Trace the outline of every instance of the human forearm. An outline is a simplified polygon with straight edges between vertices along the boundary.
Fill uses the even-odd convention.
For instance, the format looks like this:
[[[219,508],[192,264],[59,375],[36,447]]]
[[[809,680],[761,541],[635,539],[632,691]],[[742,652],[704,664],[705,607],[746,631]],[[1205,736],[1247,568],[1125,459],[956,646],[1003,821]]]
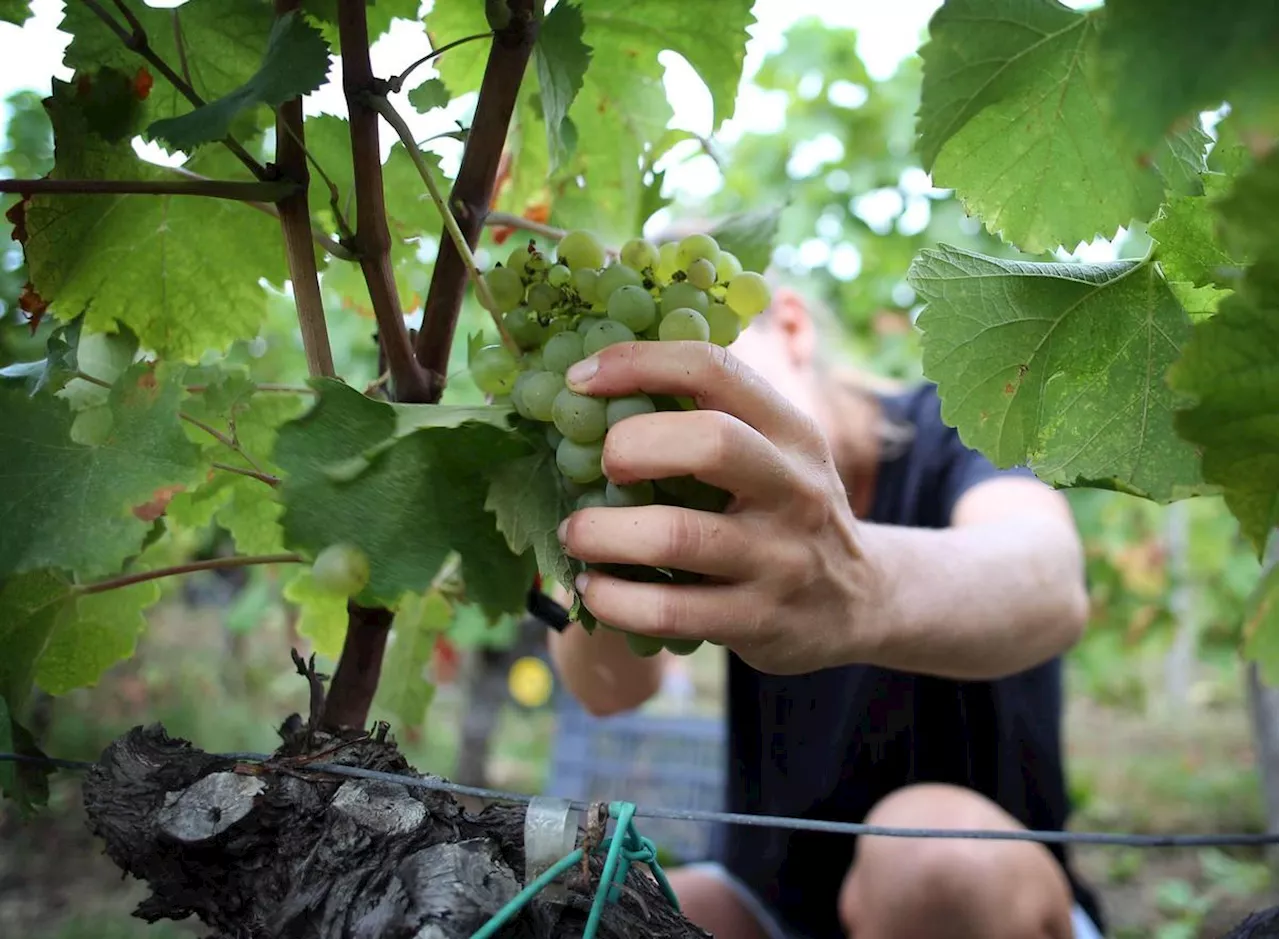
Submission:
[[[598,628],[590,634],[575,621],[562,632],[550,634],[549,643],[550,654],[560,679],[587,711],[597,717],[637,708],[656,693],[661,683],[661,657],[640,658],[630,651],[624,634],[605,628]]]
[[[876,599],[881,615],[850,623],[852,647],[874,650],[863,659],[887,668],[961,679],[990,679],[1020,671],[1060,654],[1077,640],[1087,617],[1088,602],[1083,580],[1078,539],[1068,523],[1048,515],[1030,515],[938,530],[862,524],[859,538],[866,562],[875,567]]]

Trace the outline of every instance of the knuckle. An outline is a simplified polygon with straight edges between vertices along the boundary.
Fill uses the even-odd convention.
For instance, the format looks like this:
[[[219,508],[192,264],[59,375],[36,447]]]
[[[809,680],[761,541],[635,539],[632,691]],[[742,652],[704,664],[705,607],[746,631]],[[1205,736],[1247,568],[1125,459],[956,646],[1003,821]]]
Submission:
[[[832,494],[815,473],[807,472],[801,475],[793,490],[793,511],[797,520],[805,530],[816,531],[825,528],[831,520],[834,509]]]
[[[691,512],[683,510],[676,510],[672,514],[668,529],[667,555],[674,560],[683,559],[699,555],[706,541],[706,534],[701,517]]]
[[[703,469],[722,465],[730,456],[734,448],[734,441],[738,428],[736,419],[723,411],[705,410],[694,412],[702,425],[698,437],[702,446],[702,457]]]
[[[659,591],[656,601],[652,605],[652,615],[653,619],[651,628],[654,633],[661,635],[670,634],[678,630],[684,616],[684,605],[680,596],[676,591],[667,589]]]

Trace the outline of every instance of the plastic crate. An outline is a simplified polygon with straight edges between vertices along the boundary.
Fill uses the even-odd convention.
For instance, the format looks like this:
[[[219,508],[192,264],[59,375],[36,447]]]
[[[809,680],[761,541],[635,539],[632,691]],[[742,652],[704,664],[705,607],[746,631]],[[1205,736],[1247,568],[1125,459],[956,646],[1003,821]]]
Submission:
[[[723,722],[717,718],[649,715],[638,711],[598,719],[588,714],[566,693],[556,695],[557,730],[546,792],[557,797],[583,801],[631,801],[639,806],[716,811],[722,809],[725,772],[725,739]],[[644,817],[636,823],[641,834],[653,841],[659,852],[680,864],[707,859],[714,826],[708,823]]]

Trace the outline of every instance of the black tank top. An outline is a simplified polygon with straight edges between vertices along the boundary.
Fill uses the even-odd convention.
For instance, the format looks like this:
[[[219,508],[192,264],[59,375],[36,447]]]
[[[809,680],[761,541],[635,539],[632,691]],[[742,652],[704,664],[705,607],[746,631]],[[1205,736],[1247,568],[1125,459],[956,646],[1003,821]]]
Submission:
[[[727,807],[729,811],[860,822],[880,799],[904,785],[934,781],[968,787],[991,799],[1030,829],[1061,830],[1070,812],[1061,754],[1062,678],[1060,659],[996,681],[957,681],[862,666],[839,667],[799,676],[763,675],[730,654],[727,685],[728,739]],[[809,939],[844,939],[835,911],[839,888],[852,860],[855,839],[843,836],[728,825],[715,833],[715,857],[766,901],[790,930]],[[911,527],[946,528],[958,498],[972,486],[1003,473],[1031,475],[1025,468],[1002,471],[962,444],[956,431],[942,423],[935,387],[927,384],[883,401],[887,416],[915,427],[912,443],[880,464],[870,521]],[[1095,897],[1075,876],[1063,847],[1049,846],[1069,877],[1077,901],[1100,927],[1104,926]]]

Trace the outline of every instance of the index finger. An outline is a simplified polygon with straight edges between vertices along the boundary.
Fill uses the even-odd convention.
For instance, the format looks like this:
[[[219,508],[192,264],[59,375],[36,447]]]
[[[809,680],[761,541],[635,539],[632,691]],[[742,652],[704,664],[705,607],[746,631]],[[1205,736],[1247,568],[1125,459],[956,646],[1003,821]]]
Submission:
[[[689,341],[616,343],[573,365],[566,374],[566,384],[575,392],[592,396],[617,397],[638,393],[692,397],[699,408],[721,411],[733,415],[772,441],[809,441],[812,437],[810,418],[783,396],[769,382],[725,348],[707,342]]]

